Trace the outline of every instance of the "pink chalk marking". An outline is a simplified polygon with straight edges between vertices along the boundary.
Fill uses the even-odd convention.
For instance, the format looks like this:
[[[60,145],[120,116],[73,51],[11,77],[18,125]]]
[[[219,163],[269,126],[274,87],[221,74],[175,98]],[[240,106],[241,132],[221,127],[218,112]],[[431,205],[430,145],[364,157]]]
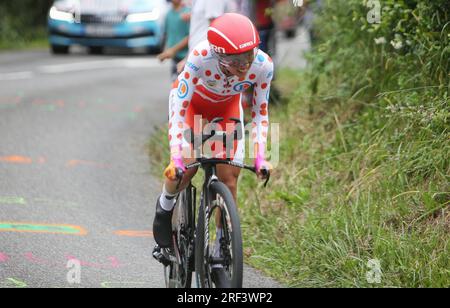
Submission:
[[[8,261],[9,259],[9,257],[7,255],[0,252],[0,262],[3,263]]]
[[[38,160],[38,163],[43,164],[46,162],[46,159],[42,157],[41,156]]]
[[[90,161],[76,160],[71,160],[67,162],[66,167],[73,168],[71,167],[75,167],[79,165],[84,165],[91,166],[99,168],[107,168],[108,166],[104,164]]]
[[[117,268],[121,267],[122,266],[116,257],[108,257],[108,259],[110,262],[110,264],[99,264],[87,262],[81,260],[75,257],[69,255],[65,257],[68,261],[72,260],[76,260],[79,261],[81,266],[83,266],[100,269]]]
[[[51,265],[48,261],[41,259],[35,256],[34,255],[33,253],[29,252],[24,254],[26,260],[27,260],[32,263],[36,264],[45,265]]]
[[[42,99],[34,99],[32,102],[33,105],[42,105],[47,103]]]

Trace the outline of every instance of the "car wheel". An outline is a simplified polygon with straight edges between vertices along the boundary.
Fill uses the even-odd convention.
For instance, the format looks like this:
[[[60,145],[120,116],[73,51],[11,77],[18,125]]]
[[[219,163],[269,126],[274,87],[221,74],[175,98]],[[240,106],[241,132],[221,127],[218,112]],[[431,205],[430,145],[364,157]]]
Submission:
[[[94,55],[102,55],[104,52],[104,48],[99,46],[92,46],[88,48],[88,50],[89,54]]]
[[[52,54],[58,55],[67,54],[69,53],[69,46],[59,45],[51,45],[51,50]]]

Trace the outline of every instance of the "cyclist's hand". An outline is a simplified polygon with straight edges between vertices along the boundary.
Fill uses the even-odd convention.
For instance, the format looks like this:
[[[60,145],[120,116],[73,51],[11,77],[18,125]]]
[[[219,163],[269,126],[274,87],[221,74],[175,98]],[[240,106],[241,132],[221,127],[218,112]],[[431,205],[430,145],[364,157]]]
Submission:
[[[272,172],[273,168],[272,164],[264,159],[260,158],[258,160],[258,157],[255,161],[256,175],[257,173],[258,178],[263,179],[263,180],[267,179],[270,173]]]
[[[183,162],[183,160],[181,156],[175,156],[177,157],[172,157],[171,161],[168,167],[165,169],[164,174],[165,177],[172,181],[177,181],[178,179],[177,175],[178,175],[177,171],[181,169],[184,173],[186,170],[186,168]]]

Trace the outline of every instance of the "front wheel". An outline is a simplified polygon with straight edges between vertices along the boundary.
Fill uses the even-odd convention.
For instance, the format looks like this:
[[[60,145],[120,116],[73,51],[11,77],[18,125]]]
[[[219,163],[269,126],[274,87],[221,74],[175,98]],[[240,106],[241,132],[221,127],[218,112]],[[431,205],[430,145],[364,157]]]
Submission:
[[[51,53],[55,55],[65,55],[69,53],[69,46],[57,45],[51,45]]]
[[[193,231],[191,230],[193,225],[192,220],[192,209],[191,205],[192,201],[192,185],[190,187],[179,194],[177,203],[174,209],[172,220],[173,234],[173,249],[167,253],[174,257],[171,261],[169,266],[165,267],[166,287],[171,288],[191,288],[192,275],[191,258]]]
[[[207,288],[217,287],[222,288],[226,287],[237,288],[242,288],[243,276],[243,252],[240,222],[236,205],[233,197],[227,186],[220,182],[213,182],[210,187],[209,198],[200,206],[198,221],[195,250],[195,268],[198,287]],[[217,229],[222,229],[220,241],[217,237]],[[213,273],[221,271],[223,274],[220,279]]]

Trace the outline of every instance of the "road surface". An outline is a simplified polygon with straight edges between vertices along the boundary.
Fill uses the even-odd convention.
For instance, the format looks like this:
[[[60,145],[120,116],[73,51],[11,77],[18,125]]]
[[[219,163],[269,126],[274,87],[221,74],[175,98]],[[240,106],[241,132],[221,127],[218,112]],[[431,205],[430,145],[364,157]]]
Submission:
[[[147,143],[156,126],[165,123],[167,115],[167,100],[169,89],[169,66],[160,64],[154,57],[142,55],[123,55],[89,56],[82,51],[66,56],[52,57],[47,50],[0,54],[0,287],[164,287],[162,268],[151,256],[154,243],[151,233],[155,200],[160,191],[160,180],[153,177],[148,155]],[[245,287],[279,287],[278,283],[246,267]],[[73,258],[80,261],[81,269],[79,277]]]

